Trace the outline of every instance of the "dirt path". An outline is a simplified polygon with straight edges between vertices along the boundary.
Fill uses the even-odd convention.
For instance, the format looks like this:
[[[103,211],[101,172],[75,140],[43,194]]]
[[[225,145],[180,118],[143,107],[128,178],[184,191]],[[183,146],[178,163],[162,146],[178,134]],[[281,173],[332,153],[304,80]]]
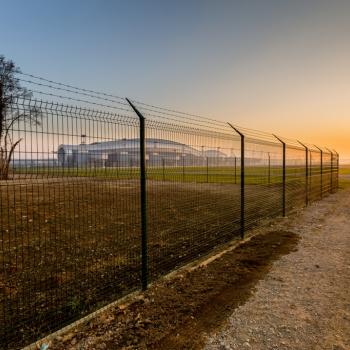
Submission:
[[[274,263],[273,267],[267,276],[257,284],[255,293],[248,301],[233,312],[221,331],[211,334],[207,341],[206,350],[227,349],[304,349],[334,349],[350,349],[350,188],[327,198],[304,211],[300,216],[286,220],[282,223],[277,224],[276,228],[280,227],[299,234],[302,237],[297,251],[283,257]]]

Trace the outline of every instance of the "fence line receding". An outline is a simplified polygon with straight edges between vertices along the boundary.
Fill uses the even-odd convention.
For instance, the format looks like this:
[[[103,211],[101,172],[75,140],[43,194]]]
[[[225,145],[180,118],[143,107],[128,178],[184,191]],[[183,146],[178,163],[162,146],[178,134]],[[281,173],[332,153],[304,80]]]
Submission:
[[[335,191],[338,186],[338,154],[333,150],[211,120],[205,119],[131,101],[132,109],[126,100],[120,103],[120,109],[114,113],[29,99],[19,99],[12,102],[7,112],[15,115],[36,113],[37,123],[29,123],[21,119],[11,126],[11,142],[21,139],[12,156],[7,180],[0,180],[0,327],[1,349],[15,349],[20,348],[135,290],[146,288],[148,283],[232,240],[244,236],[245,231],[265,219],[290,214],[296,208],[302,207]],[[140,167],[143,159],[145,168]]]

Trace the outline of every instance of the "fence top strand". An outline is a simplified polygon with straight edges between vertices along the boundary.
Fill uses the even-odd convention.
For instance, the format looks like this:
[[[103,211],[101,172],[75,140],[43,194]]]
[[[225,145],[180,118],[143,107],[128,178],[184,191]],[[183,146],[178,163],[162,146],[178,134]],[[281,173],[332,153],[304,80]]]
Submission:
[[[105,113],[111,118],[116,117],[130,118],[130,121],[134,116],[132,110],[125,98],[114,94],[78,87],[71,84],[62,83],[33,74],[17,72],[23,78],[18,78],[19,82],[29,85],[28,91],[60,100],[66,100],[84,105],[76,106],[81,112],[96,116]],[[145,117],[155,127],[160,121],[159,127],[180,127],[184,130],[201,131],[212,131],[219,134],[232,134],[232,129],[228,127],[227,122],[196,114],[177,110],[172,108],[162,107],[139,101],[135,99],[130,99],[139,109]],[[231,124],[243,134],[248,141],[253,140],[262,143],[272,144],[277,144],[278,140],[270,133],[262,131]],[[291,139],[278,135],[278,137],[290,147],[301,149],[304,147],[297,140]],[[302,142],[311,152],[317,152],[318,148],[311,144]],[[101,111],[96,110],[92,113],[90,108],[87,108],[86,105],[104,109]],[[320,147],[323,152],[330,154],[336,150],[331,151],[326,147]],[[75,107],[65,106],[72,111]],[[67,93],[63,95],[57,93],[59,91]]]

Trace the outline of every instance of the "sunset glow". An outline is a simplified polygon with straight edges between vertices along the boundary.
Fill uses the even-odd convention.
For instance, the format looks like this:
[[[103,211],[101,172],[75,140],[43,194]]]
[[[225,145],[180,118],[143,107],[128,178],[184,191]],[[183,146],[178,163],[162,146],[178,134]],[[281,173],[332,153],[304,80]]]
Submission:
[[[21,67],[23,71],[79,86],[136,98],[143,101],[202,115],[256,129],[270,131],[292,138],[315,142],[322,146],[331,146],[337,149],[343,160],[350,158],[350,44],[350,1],[252,1],[248,3],[239,1],[195,1],[126,3],[112,1],[56,2],[48,7],[45,1],[20,1],[2,3],[0,28],[1,52]],[[15,16],[4,16],[11,12]]]

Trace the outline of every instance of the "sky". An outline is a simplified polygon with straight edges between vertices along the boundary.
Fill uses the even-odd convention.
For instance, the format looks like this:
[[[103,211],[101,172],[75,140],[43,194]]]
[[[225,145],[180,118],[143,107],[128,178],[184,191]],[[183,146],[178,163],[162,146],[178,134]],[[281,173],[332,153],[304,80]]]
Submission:
[[[343,159],[350,159],[350,0],[296,0],[256,1],[196,0],[160,1],[54,0],[8,1],[0,0],[0,53],[13,60],[25,72],[73,85],[137,99],[148,103],[198,114],[250,128],[266,131],[336,149]]]

